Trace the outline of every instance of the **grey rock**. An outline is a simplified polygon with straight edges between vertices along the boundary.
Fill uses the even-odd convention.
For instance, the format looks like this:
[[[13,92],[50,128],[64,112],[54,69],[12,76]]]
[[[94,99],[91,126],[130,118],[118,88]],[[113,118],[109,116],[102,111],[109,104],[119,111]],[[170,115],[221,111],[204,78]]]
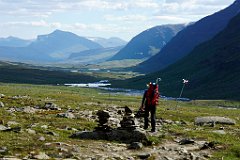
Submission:
[[[0,108],[3,108],[5,106],[3,102],[0,101]]]
[[[28,113],[35,113],[37,110],[35,108],[28,106],[27,106],[23,108],[23,112]]]
[[[214,132],[212,133],[222,134],[223,135],[227,133],[223,130],[215,130],[211,132]]]
[[[0,147],[0,153],[6,153],[8,151],[7,147]]]
[[[36,131],[31,129],[26,129],[27,133],[32,134],[36,134]]]
[[[46,140],[45,137],[42,136],[37,140],[41,141],[45,141]]]
[[[139,149],[143,148],[143,144],[140,142],[135,142],[131,143],[128,147],[128,149]]]
[[[60,135],[52,131],[48,131],[44,133],[46,133],[46,134],[54,136],[58,136]]]
[[[33,158],[38,159],[42,159],[40,160],[46,159],[50,159],[50,158],[46,153],[42,152],[41,151],[38,155],[34,155]]]
[[[138,155],[137,156],[141,159],[147,159],[152,155],[148,153],[143,153]]]
[[[236,123],[236,121],[232,119],[225,117],[213,116],[209,116],[207,117],[199,117],[195,118],[195,124],[198,125],[211,124],[215,123],[216,124],[220,124],[235,125]]]
[[[179,141],[179,143],[180,145],[191,144],[195,143],[195,141],[191,139],[186,138]]]
[[[8,156],[4,157],[0,160],[23,160],[18,158],[17,157],[11,156]]]
[[[42,125],[41,128],[46,129],[49,127],[46,125]]]
[[[4,98],[6,96],[4,94],[0,94],[0,98]]]
[[[3,125],[0,125],[0,131],[5,131],[9,129],[9,128]]]
[[[47,102],[47,104],[46,102],[43,108],[42,106],[42,109],[51,110],[61,110],[61,108],[56,105],[56,104],[51,102]]]
[[[8,121],[7,124],[8,126],[19,125],[19,123],[15,121]]]
[[[64,118],[74,119],[75,117],[73,113],[67,112],[65,113],[61,113],[57,114],[57,117]]]
[[[173,159],[167,156],[164,156],[164,160],[173,160]]]

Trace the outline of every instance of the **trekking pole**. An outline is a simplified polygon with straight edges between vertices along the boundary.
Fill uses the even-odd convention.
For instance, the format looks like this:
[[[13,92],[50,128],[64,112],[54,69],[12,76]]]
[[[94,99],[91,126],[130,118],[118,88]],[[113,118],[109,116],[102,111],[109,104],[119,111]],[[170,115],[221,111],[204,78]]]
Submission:
[[[177,108],[178,103],[178,99],[180,100],[181,97],[185,86],[189,81],[185,79],[181,79],[183,80],[183,85],[179,96],[180,97],[176,98],[176,107],[174,108]]]

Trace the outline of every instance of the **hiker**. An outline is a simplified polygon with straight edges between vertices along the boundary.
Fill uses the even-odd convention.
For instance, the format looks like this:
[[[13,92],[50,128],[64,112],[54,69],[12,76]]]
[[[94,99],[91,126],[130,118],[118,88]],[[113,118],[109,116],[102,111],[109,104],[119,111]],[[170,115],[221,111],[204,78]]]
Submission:
[[[148,128],[148,124],[149,120],[148,119],[149,115],[149,111],[151,114],[151,128],[152,126],[151,132],[155,132],[156,130],[155,126],[156,124],[155,117],[156,119],[156,106],[158,103],[159,94],[158,89],[158,85],[155,83],[151,83],[151,81],[148,85],[148,88],[144,93],[141,106],[141,110],[144,110],[145,114],[144,115],[144,129],[146,129]]]

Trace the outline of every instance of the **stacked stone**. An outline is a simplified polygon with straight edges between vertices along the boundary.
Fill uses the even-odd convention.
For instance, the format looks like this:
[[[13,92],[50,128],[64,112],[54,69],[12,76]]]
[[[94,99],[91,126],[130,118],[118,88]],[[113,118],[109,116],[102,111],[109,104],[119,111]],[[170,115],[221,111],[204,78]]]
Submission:
[[[108,127],[108,122],[109,116],[110,118],[109,112],[103,110],[99,110],[97,113],[98,119],[98,125],[99,126],[95,127],[95,131],[111,131],[112,129],[109,125]]]
[[[120,129],[129,130],[135,130],[137,127],[137,125],[135,125],[135,120],[134,115],[129,107],[126,106],[125,109],[125,114],[121,122],[120,121],[121,126]]]

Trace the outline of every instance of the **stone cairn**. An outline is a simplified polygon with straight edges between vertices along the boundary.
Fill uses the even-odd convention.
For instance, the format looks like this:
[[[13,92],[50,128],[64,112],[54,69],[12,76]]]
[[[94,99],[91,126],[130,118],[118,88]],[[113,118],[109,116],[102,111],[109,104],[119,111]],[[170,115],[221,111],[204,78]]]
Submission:
[[[98,125],[99,126],[95,127],[95,131],[102,131],[107,132],[112,130],[113,129],[109,126],[108,125],[108,120],[110,117],[110,116],[109,112],[108,112],[104,110],[100,110],[97,112],[98,120]]]
[[[129,131],[135,130],[138,126],[136,125],[134,119],[135,121],[134,115],[130,108],[126,106],[125,107],[125,113],[121,122],[120,123],[121,127],[118,129],[127,130],[131,130]]]

